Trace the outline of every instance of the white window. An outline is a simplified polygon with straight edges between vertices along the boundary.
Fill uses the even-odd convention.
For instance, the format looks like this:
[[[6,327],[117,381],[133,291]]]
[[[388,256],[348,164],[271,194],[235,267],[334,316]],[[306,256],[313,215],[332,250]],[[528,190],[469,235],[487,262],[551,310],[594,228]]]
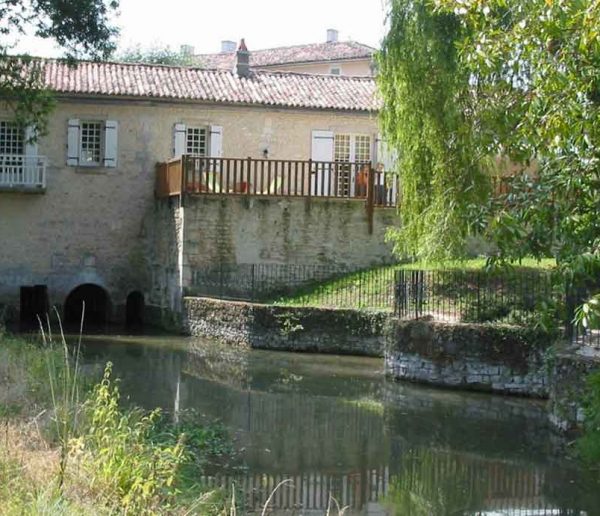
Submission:
[[[206,128],[194,127],[187,127],[186,132],[186,154],[198,156],[207,156],[207,132]]]
[[[370,135],[344,134],[336,134],[334,138],[334,161],[348,164],[338,168],[338,172],[336,180],[337,195],[345,196],[358,194],[362,195],[366,195],[366,189],[359,185],[362,190],[358,193],[356,183],[359,170],[355,164],[367,163],[371,161],[371,139]]]
[[[103,144],[103,140],[102,136],[103,132],[103,123],[96,121],[82,121],[80,128],[80,150],[79,165],[98,166],[101,164],[101,160]]]
[[[334,161],[341,162],[365,163],[371,161],[371,135],[340,134],[336,134],[334,140]]]
[[[0,121],[0,155],[24,155],[24,135],[22,129],[18,127],[18,125],[13,122],[7,121]]]
[[[72,166],[103,167],[113,168],[117,166],[118,148],[118,122],[111,120],[102,121],[98,120],[88,120],[70,119],[68,123],[67,146],[67,165]]]

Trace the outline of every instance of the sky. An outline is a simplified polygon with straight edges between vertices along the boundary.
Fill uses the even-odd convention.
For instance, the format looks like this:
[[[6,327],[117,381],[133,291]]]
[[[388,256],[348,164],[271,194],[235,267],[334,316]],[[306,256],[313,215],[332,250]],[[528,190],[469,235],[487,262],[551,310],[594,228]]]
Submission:
[[[340,41],[351,39],[377,48],[384,34],[385,7],[388,0],[159,0],[120,0],[119,14],[115,19],[115,24],[120,27],[119,48],[123,49],[139,44],[144,47],[169,45],[175,51],[183,44],[193,46],[196,53],[219,52],[221,39],[237,41],[244,36],[249,50],[299,44],[325,42],[327,28],[338,29]],[[15,50],[45,57],[57,57],[62,55],[60,49],[50,42],[23,36]]]

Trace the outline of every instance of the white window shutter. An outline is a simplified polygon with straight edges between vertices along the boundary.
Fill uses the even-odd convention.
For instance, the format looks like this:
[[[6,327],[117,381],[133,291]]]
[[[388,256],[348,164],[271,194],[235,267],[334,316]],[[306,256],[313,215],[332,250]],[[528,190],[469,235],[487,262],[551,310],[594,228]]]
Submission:
[[[67,147],[67,166],[78,166],[79,162],[80,129],[80,119],[70,119],[68,122]]]
[[[104,158],[103,163],[104,167],[114,168],[117,167],[118,149],[118,121],[106,120],[104,128]]]
[[[186,141],[186,125],[181,123],[175,123],[173,131],[173,157],[178,158],[185,154],[186,148],[185,149]]]
[[[321,162],[334,162],[334,133],[330,131],[312,130],[311,155],[311,160]],[[331,166],[326,164],[314,164],[311,176],[311,194],[316,196],[331,195],[331,183],[332,173]]]
[[[38,155],[38,143],[36,139],[33,143],[29,140],[36,135],[33,126],[26,126],[24,133],[25,143],[24,152],[25,156],[30,157],[34,157]]]
[[[223,151],[222,147],[223,141],[223,126],[214,126],[214,125],[209,128],[210,135],[209,136],[209,157],[218,158],[223,157]]]

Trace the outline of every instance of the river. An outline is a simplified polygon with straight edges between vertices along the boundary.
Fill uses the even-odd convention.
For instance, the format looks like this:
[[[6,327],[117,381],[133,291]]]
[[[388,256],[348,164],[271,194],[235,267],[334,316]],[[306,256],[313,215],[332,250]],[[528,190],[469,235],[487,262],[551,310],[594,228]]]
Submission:
[[[207,421],[220,420],[231,435],[237,452],[234,467],[212,472],[203,480],[210,485],[231,487],[232,483],[245,492],[245,510],[260,512],[269,494],[279,482],[289,480],[276,491],[269,506],[275,514],[305,515],[325,514],[328,506],[346,507],[345,515],[475,514],[498,515],[600,514],[600,487],[595,476],[587,473],[565,455],[564,442],[549,428],[543,402],[516,398],[436,389],[393,382],[384,377],[382,360],[360,357],[274,352],[236,348],[206,340],[157,336],[122,337],[116,336],[87,337],[83,350],[85,367],[101,369],[108,360],[114,364],[114,374],[121,379],[121,393],[132,403],[147,408],[161,407],[175,416],[192,408]]]

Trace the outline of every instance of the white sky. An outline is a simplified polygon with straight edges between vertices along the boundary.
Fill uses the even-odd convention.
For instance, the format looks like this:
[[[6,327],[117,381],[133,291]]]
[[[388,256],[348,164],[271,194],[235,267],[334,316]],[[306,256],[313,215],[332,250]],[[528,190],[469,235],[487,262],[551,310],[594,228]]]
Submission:
[[[339,40],[351,39],[377,48],[384,33],[385,6],[389,0],[176,0],[120,0],[120,13],[115,22],[121,29],[119,44],[120,49],[139,43],[144,47],[155,45],[169,45],[173,50],[184,44],[192,45],[197,53],[219,52],[221,40],[227,39],[237,41],[244,36],[249,50],[325,41],[326,29],[333,28],[339,30]],[[55,57],[62,55],[60,50],[49,41],[37,41],[33,38],[21,38],[16,50],[40,56]]]

